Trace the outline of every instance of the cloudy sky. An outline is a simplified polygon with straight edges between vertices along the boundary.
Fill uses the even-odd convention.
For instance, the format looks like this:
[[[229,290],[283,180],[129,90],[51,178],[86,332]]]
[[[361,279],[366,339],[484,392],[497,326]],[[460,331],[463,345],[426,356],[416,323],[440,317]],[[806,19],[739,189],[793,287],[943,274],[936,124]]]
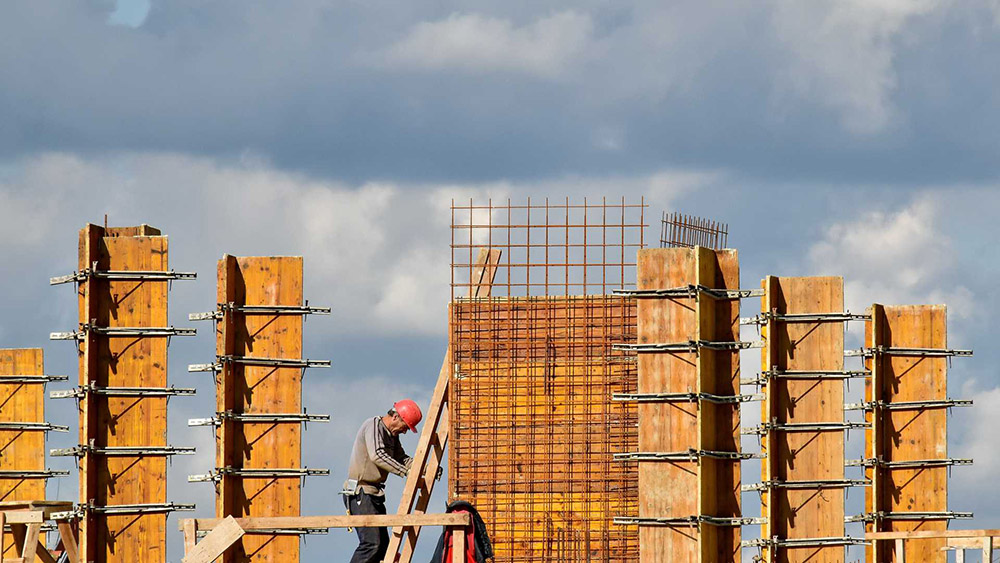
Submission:
[[[42,0],[6,2],[0,10],[0,258],[0,347],[44,347],[50,373],[76,373],[71,344],[48,342],[48,332],[75,328],[73,290],[48,287],[47,279],[75,268],[77,229],[108,214],[110,225],[153,224],[171,237],[171,266],[200,274],[199,281],[173,284],[171,320],[187,327],[186,313],[213,308],[215,260],[222,255],[304,255],[307,299],[335,310],[306,324],[307,356],[333,360],[333,369],[312,371],[306,380],[308,409],[333,415],[331,426],[310,425],[304,457],[310,467],[330,467],[334,476],[307,483],[304,510],[313,514],[342,512],[336,495],[350,442],[361,419],[384,409],[385,397],[408,395],[426,403],[445,348],[450,202],[453,197],[646,197],[652,216],[673,209],[727,221],[742,260],[743,286],[753,287],[763,275],[844,275],[848,307],[859,313],[870,303],[948,303],[951,346],[976,348],[975,358],[954,360],[950,394],[977,402],[950,417],[950,453],[977,458],[974,467],[953,470],[950,508],[977,512],[976,528],[1000,526],[1000,491],[978,486],[1000,470],[1000,453],[990,430],[1000,423],[1000,356],[991,337],[998,313],[1000,172],[1000,0],[969,0],[545,1],[390,2],[385,0],[347,1]],[[210,430],[185,427],[186,418],[211,415],[213,384],[183,366],[212,359],[214,343],[206,324],[197,338],[174,339],[170,352],[173,384],[198,387],[199,397],[171,400],[171,443],[199,446],[199,455],[175,459],[171,468],[170,499],[199,503],[198,515],[212,514],[211,486],[185,484],[185,475],[209,470],[213,457]],[[347,557],[353,540],[345,531],[307,538],[303,562]],[[71,403],[48,402],[52,422],[76,424]],[[75,498],[75,478],[51,481],[50,496]],[[50,447],[69,446],[76,436],[52,434]],[[180,559],[180,533],[172,533],[170,560]],[[54,457],[51,467],[70,469],[70,461]]]

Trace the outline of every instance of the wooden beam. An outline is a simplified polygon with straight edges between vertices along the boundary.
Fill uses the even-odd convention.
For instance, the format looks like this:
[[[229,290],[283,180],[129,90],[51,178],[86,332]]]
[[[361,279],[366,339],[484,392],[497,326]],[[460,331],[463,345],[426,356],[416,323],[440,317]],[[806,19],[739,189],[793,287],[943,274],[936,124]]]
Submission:
[[[922,530],[904,531],[871,532],[865,534],[865,539],[869,540],[922,539],[957,538],[967,538],[1000,537],[1000,529],[958,530],[938,530],[926,531]]]
[[[451,563],[467,563],[466,550],[466,533],[464,527],[459,527],[452,530],[452,559]]]
[[[65,550],[69,563],[82,563],[80,559],[80,552],[77,539],[77,533],[70,522],[61,520],[56,523],[60,534],[60,539]]]
[[[438,379],[413,459],[412,468],[406,479],[397,514],[424,513],[427,508],[448,439],[448,392],[452,368],[451,350],[449,346],[446,351]],[[490,296],[501,255],[500,249],[481,248],[477,256],[476,266],[471,273],[471,297],[485,298]],[[419,527],[393,528],[384,563],[410,563],[419,535]]]
[[[273,529],[336,528],[379,527],[400,526],[443,526],[447,527],[466,526],[471,524],[471,515],[467,513],[455,512],[456,513],[422,514],[350,515],[279,517],[255,517],[234,519],[243,530]],[[225,519],[181,519],[178,524],[181,530],[191,522],[195,522],[198,530],[211,530],[222,523]]]
[[[183,563],[210,563],[220,556],[231,546],[243,536],[245,532],[232,516],[226,518],[212,530],[199,542],[192,549],[187,549],[187,540],[185,555],[182,559]]]

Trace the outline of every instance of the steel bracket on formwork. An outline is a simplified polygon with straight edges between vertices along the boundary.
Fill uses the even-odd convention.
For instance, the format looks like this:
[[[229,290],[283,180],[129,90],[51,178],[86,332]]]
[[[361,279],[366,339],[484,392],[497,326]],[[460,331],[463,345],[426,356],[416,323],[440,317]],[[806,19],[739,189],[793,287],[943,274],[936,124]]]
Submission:
[[[55,425],[47,423],[29,422],[0,422],[0,431],[8,430],[15,431],[40,431],[47,432],[51,431],[60,432],[69,432],[69,426]]]
[[[8,470],[0,470],[0,479],[46,479],[69,475],[69,471],[55,470],[28,471]]]
[[[309,414],[305,412],[301,413],[273,414],[255,414],[235,413],[228,411],[227,412],[217,413],[215,417],[207,418],[197,418],[188,420],[188,426],[217,426],[221,424],[223,420],[232,420],[237,422],[250,423],[291,423],[330,422],[330,415],[319,415]]]
[[[653,343],[631,344],[613,344],[611,350],[641,353],[652,352],[680,352],[697,353],[699,349],[704,348],[713,350],[734,351],[756,348],[763,348],[764,341],[718,341],[694,340],[684,343]]]
[[[194,511],[197,505],[191,504],[169,503],[147,503],[118,505],[100,506],[92,504],[85,504],[79,505],[75,513],[81,516],[88,512],[111,515],[118,514],[135,514],[166,513],[178,511]],[[57,515],[70,514],[70,512],[53,514],[53,519],[62,519],[55,516]]]
[[[191,455],[195,453],[196,447],[177,447],[169,446],[161,447],[157,446],[145,447],[120,446],[116,447],[100,447],[84,445],[79,445],[71,448],[54,449],[50,450],[50,455],[60,457],[81,457],[87,455],[96,455],[112,457],[139,457],[158,456]]]
[[[329,535],[329,529],[325,528],[282,528],[278,529],[268,528],[254,528],[244,531],[244,535],[257,535],[280,536],[325,535]],[[199,530],[196,533],[196,537],[200,539],[208,535],[209,530]]]
[[[876,346],[877,347],[864,348],[860,349],[859,355],[865,357],[872,357],[877,355],[896,356],[937,357],[968,357],[973,356],[973,350],[963,349],[911,348],[898,347]]]
[[[79,283],[91,278],[113,281],[159,281],[192,280],[197,278],[197,274],[193,272],[177,272],[173,270],[163,271],[125,271],[99,270],[95,262],[92,268],[87,268],[69,275],[50,278],[50,285],[56,285],[74,282]]]
[[[43,384],[55,381],[68,381],[69,377],[65,375],[0,375],[0,384]]]
[[[768,312],[764,312],[752,317],[743,317],[739,320],[741,325],[763,325],[770,321],[790,323],[846,322],[855,321],[863,321],[870,320],[870,315],[853,314],[849,312],[837,313],[793,314],[780,314]]]
[[[759,458],[761,454],[723,451],[701,450],[692,450],[677,452],[637,452],[619,453],[613,454],[613,459],[617,461],[658,461],[675,462],[679,461],[696,462],[702,457],[706,457],[715,459],[737,461]]]
[[[218,362],[213,364],[192,364],[188,366],[188,372],[200,372],[207,371],[218,372],[222,370],[224,364],[228,363],[252,366],[283,368],[292,368],[331,367],[331,360],[325,360],[293,359],[271,358],[261,358],[241,356],[234,356],[226,355],[217,357]]]
[[[655,526],[678,527],[696,527],[701,523],[723,527],[736,527],[760,524],[764,522],[764,518],[722,518],[702,515],[696,516],[665,518],[651,517],[613,517],[613,523],[620,525]]]
[[[218,304],[218,309],[212,312],[196,313],[189,314],[188,318],[192,321],[211,320],[222,320],[226,312],[248,315],[306,315],[317,314],[326,315],[331,314],[331,308],[327,307],[297,306],[257,306],[237,305],[233,303]]]
[[[875,522],[881,520],[912,521],[941,520],[964,519],[971,519],[975,515],[971,512],[963,512],[944,511],[940,512],[884,512],[868,513],[852,516],[845,517],[845,523],[868,522]]]
[[[329,469],[294,468],[278,469],[236,468],[228,467],[226,468],[219,468],[208,474],[192,475],[188,476],[188,482],[218,482],[224,476],[232,476],[251,479],[264,478],[270,479],[285,478],[302,478],[312,476],[328,476],[330,473]]]
[[[831,480],[804,480],[788,481],[774,480],[740,486],[742,492],[748,492],[761,491],[771,489],[840,489],[852,487],[867,486],[872,482],[868,480],[835,479]]]
[[[879,467],[891,469],[910,469],[932,467],[939,467],[973,465],[973,459],[944,458],[940,459],[889,461],[867,458],[869,459],[853,459],[845,461],[845,466],[850,467]]]
[[[795,432],[845,431],[856,428],[868,428],[872,424],[864,422],[840,422],[836,423],[793,423],[783,424],[767,423],[752,427],[742,429],[742,435],[763,435],[770,431]]]
[[[66,332],[50,332],[50,340],[74,340],[81,341],[85,339],[88,332],[109,337],[165,337],[169,338],[175,336],[196,336],[196,329],[190,328],[164,327],[99,327],[89,324],[83,324],[80,331]]]
[[[73,398],[81,399],[88,394],[107,396],[128,397],[167,397],[181,395],[196,395],[196,388],[181,388],[173,387],[157,388],[135,387],[102,387],[92,383],[84,386],[77,387],[71,390],[54,391],[50,392],[50,398],[54,399]]]
[[[649,403],[662,402],[690,402],[705,401],[717,404],[734,404],[738,403],[760,401],[765,397],[761,394],[739,395],[725,396],[706,393],[613,393],[612,400],[619,401]]]
[[[918,410],[930,408],[948,408],[970,406],[973,404],[973,400],[964,400],[946,399],[944,400],[910,401],[900,402],[888,402],[880,401],[853,403],[845,404],[845,410],[866,410],[868,411],[876,409],[891,410]]]
[[[749,548],[760,547],[787,547],[785,548],[808,547],[844,546],[855,545],[867,545],[870,543],[863,538],[845,537],[800,538],[787,538],[783,539],[779,538],[747,540],[741,543],[741,547]]]
[[[683,287],[660,289],[614,289],[612,295],[641,299],[656,298],[696,298],[700,295],[706,295],[717,299],[728,300],[734,300],[755,297],[760,297],[764,295],[763,291],[758,289],[741,289],[735,290],[715,289],[700,285],[688,285]]]
[[[814,380],[818,381],[823,380],[846,380],[856,378],[864,378],[870,376],[872,372],[865,370],[767,370],[760,373],[758,378],[741,379],[741,384],[746,385],[758,385],[766,383],[770,380]]]

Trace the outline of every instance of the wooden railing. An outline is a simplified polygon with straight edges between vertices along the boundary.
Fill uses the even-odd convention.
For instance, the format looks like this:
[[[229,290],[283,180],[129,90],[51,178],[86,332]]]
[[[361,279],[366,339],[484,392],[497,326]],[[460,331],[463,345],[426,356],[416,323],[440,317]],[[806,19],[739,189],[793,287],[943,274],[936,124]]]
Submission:
[[[1000,529],[982,529],[976,530],[911,531],[891,532],[877,532],[865,534],[866,539],[876,541],[894,541],[894,559],[898,563],[905,563],[905,544],[909,541],[943,539],[948,540],[942,550],[956,550],[956,563],[964,563],[965,550],[970,549],[982,550],[982,561],[987,562],[992,561],[992,552],[994,548],[1000,549]]]

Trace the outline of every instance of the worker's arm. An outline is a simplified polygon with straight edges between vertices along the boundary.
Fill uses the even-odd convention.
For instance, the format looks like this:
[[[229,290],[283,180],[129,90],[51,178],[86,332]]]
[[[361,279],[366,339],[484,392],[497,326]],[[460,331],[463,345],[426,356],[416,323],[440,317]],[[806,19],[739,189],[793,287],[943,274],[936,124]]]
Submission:
[[[409,463],[402,462],[392,457],[386,447],[376,420],[371,435],[366,435],[366,445],[369,457],[377,466],[391,473],[404,477],[406,476],[409,468]]]

